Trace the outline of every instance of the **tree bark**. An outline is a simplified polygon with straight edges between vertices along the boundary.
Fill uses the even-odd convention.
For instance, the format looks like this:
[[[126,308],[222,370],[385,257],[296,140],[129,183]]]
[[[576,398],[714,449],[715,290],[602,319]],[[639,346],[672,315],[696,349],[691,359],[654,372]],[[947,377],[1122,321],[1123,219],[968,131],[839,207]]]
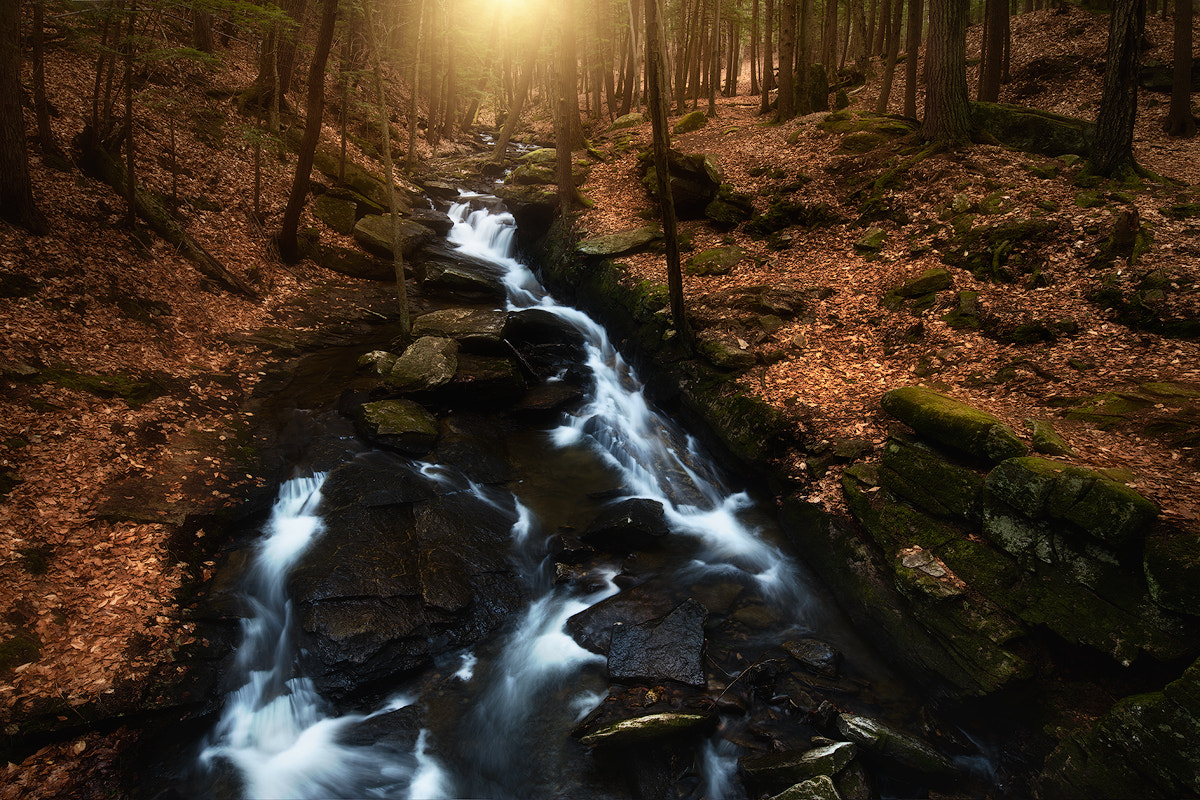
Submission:
[[[1171,100],[1168,114],[1164,124],[1164,129],[1169,135],[1189,138],[1195,136],[1197,129],[1197,123],[1191,107],[1191,72],[1193,59],[1192,52],[1192,30],[1194,7],[1193,0],[1176,0],[1174,27],[1173,63],[1173,79]]]
[[[926,41],[926,85],[925,116],[921,130],[922,137],[938,146],[955,147],[967,139],[970,127],[968,94],[965,72],[965,34],[968,10],[967,0],[930,0],[929,15],[929,31]]]
[[[1003,65],[1005,21],[1008,13],[1008,0],[986,0],[984,32],[982,39],[982,52],[977,93],[977,99],[982,102],[997,102],[999,98]]]
[[[410,74],[408,120],[408,136],[405,165],[405,173],[411,173],[416,163],[418,116],[418,104],[421,58],[423,51],[423,35],[425,16],[423,9],[425,0],[416,0],[413,15],[416,19],[417,25],[412,46],[413,59]]]
[[[135,141],[132,106],[133,67],[135,52],[134,32],[137,13],[136,0],[130,0],[129,17],[129,24],[125,41],[122,46],[125,56],[125,114],[127,189],[127,210],[125,222],[127,227],[132,229],[135,221],[135,194],[137,173],[135,167]]]
[[[764,29],[762,53],[762,92],[760,106],[760,114],[768,113],[770,106],[770,92],[776,85],[773,63],[775,0],[764,0],[764,12],[763,25]]]
[[[39,235],[45,234],[48,229],[47,222],[34,200],[21,104],[20,66],[21,56],[20,33],[20,0],[0,0],[0,217]]]
[[[283,0],[281,7],[290,24],[273,26],[263,43],[258,76],[255,82],[255,101],[265,103],[277,102],[289,91],[295,65],[297,48],[297,33],[306,12],[307,0]]]
[[[43,0],[33,0],[32,61],[34,103],[38,133],[38,137],[44,163],[59,169],[68,169],[70,163],[59,144],[50,124],[49,104],[47,98],[45,86],[44,53],[44,17]]]
[[[310,174],[320,133],[324,103],[324,73],[331,47],[338,9],[338,0],[324,0],[320,25],[309,73],[305,128],[298,155],[295,174],[288,202],[284,214],[278,241],[280,255],[287,262],[295,262],[300,256],[297,236],[300,217],[306,202],[309,188]]]
[[[832,74],[836,69],[837,54],[838,6],[837,0],[825,0],[825,11],[822,31],[820,63],[826,67],[827,73]]]
[[[646,42],[646,58],[648,85],[648,109],[651,114],[653,159],[655,166],[658,196],[665,239],[669,296],[672,316],[676,332],[686,353],[691,353],[691,336],[685,313],[677,225],[670,182],[668,159],[670,144],[668,128],[662,41],[658,4],[658,0],[645,0]]]
[[[794,73],[796,26],[796,0],[780,0],[779,72],[778,76],[777,121],[782,122],[792,119],[795,115],[795,103],[796,99]]]
[[[391,150],[390,118],[383,82],[380,55],[374,20],[370,17],[371,8],[367,7],[365,21],[369,47],[371,51],[374,80],[379,110],[380,133],[382,138],[385,181],[388,191],[393,261],[399,312],[400,339],[405,342],[409,339],[411,328],[408,306],[404,256],[400,241],[399,211],[394,186],[393,164]]]
[[[1140,44],[1144,29],[1146,13],[1146,0],[1114,0],[1111,12],[1102,95],[1097,120],[1096,138],[1089,159],[1089,168],[1096,174],[1107,176],[1135,166],[1132,147],[1136,110],[1138,69],[1140,58]]]
[[[760,30],[759,24],[760,8],[760,0],[753,0],[750,39],[750,95],[759,95],[760,89],[758,75],[759,44]]]
[[[557,172],[558,194],[561,213],[565,216],[570,212],[577,200],[572,167],[575,133],[574,129],[578,124],[577,64],[574,27],[575,23],[574,0],[561,0],[560,7],[563,17],[559,51],[557,83],[558,128],[556,132]]]
[[[907,23],[907,54],[905,64],[905,76],[904,115],[913,119],[917,118],[916,99],[918,80],[918,56],[921,43],[922,32],[923,0],[909,0]],[[1005,3],[1009,0],[1000,0]]]
[[[899,52],[901,27],[903,16],[903,0],[892,0],[892,19],[887,34],[887,57],[885,69],[882,78],[880,94],[877,100],[876,109],[876,114],[883,114],[887,113]]]

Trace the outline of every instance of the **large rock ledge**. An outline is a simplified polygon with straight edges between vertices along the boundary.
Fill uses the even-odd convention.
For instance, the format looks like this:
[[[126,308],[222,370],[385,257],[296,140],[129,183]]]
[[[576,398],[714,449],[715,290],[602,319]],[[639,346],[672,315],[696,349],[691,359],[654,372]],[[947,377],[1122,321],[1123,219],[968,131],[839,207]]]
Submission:
[[[1200,731],[1200,660],[1160,691],[1125,698],[1092,725],[1074,729],[1035,699],[1047,692],[1040,679],[1056,675],[1055,654],[1071,648],[1124,667],[1154,661],[1187,665],[1200,651],[1200,534],[1160,518],[1158,508],[1132,488],[1095,471],[1059,460],[1028,455],[1022,438],[990,414],[922,387],[904,387],[881,397],[881,407],[912,430],[892,436],[877,460],[848,467],[842,480],[850,516],[834,515],[788,492],[783,457],[801,448],[802,438],[791,423],[757,397],[741,392],[715,364],[685,358],[668,324],[665,286],[626,283],[620,263],[578,253],[567,227],[557,221],[533,248],[546,284],[560,296],[595,315],[650,380],[653,393],[703,424],[726,457],[766,479],[783,494],[782,519],[787,536],[864,634],[912,678],[948,700],[994,697],[998,705],[1026,696],[1032,727],[1056,731],[1057,744],[1038,782],[1042,797],[1167,797],[1200,793],[1200,759],[1192,745]]]

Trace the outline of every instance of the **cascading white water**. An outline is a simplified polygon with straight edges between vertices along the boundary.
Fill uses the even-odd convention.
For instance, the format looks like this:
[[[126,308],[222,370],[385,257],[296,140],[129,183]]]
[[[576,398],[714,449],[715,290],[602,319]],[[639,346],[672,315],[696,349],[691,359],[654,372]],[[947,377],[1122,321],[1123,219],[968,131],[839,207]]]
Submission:
[[[236,670],[241,686],[228,696],[221,718],[202,751],[204,764],[233,766],[247,797],[374,797],[429,798],[453,796],[527,797],[563,794],[551,777],[572,725],[600,699],[606,685],[602,658],[580,647],[564,629],[568,618],[617,592],[612,573],[592,575],[589,591],[554,583],[543,573],[549,532],[533,509],[498,488],[477,486],[443,466],[416,463],[417,472],[444,490],[469,492],[514,514],[511,561],[533,589],[530,607],[511,621],[498,640],[460,657],[443,673],[473,699],[466,720],[423,729],[409,753],[347,743],[355,726],[410,704],[434,704],[436,697],[399,697],[368,714],[336,715],[307,679],[295,674],[296,652],[291,636],[291,612],[285,590],[288,570],[320,531],[320,477],[285,483],[258,552],[247,599],[252,612],[245,621]],[[765,539],[750,517],[751,501],[746,493],[730,491],[690,437],[647,405],[640,381],[597,323],[578,310],[558,305],[512,253],[515,224],[511,215],[472,206],[486,199],[466,195],[449,210],[455,224],[447,238],[466,254],[502,268],[512,310],[540,307],[566,320],[583,334],[593,384],[583,407],[545,435],[549,446],[588,453],[621,479],[621,495],[660,501],[671,529],[696,544],[694,557],[676,569],[678,581],[734,577],[785,609],[788,621],[802,626],[809,594],[789,557]],[[737,762],[729,746],[716,742],[704,752],[702,769],[709,796],[727,791]]]

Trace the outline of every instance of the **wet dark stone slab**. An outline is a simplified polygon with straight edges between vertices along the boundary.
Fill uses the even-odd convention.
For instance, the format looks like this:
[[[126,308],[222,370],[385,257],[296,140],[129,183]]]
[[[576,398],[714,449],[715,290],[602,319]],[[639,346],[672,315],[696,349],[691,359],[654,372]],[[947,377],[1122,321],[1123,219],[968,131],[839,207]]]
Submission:
[[[704,624],[708,611],[697,601],[688,599],[661,619],[635,625],[614,625],[608,658],[608,671],[612,680],[655,683],[666,679],[693,686],[704,686],[706,682],[703,662],[704,640]]]

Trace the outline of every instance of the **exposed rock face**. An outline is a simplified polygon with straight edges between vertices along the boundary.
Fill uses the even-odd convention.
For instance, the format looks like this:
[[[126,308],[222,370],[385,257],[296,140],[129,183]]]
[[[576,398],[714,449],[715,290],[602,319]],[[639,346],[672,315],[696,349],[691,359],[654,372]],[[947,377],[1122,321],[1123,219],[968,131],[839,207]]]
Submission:
[[[708,613],[703,605],[690,598],[659,620],[633,625],[614,625],[608,659],[608,672],[613,680],[652,683],[668,680],[694,686],[705,686],[706,680],[703,664],[704,634],[703,625]]]
[[[663,234],[657,225],[647,225],[623,231],[593,237],[580,241],[576,247],[578,252],[587,256],[612,256],[631,252],[643,247],[660,238]]]
[[[591,746],[620,746],[641,744],[697,731],[711,729],[716,721],[712,714],[667,712],[631,718],[611,723],[581,737],[581,743]]]
[[[838,732],[848,740],[853,742],[869,753],[897,766],[927,776],[954,776],[958,772],[951,761],[922,739],[874,719],[842,712],[835,722]]]
[[[665,519],[663,506],[659,502],[641,498],[631,498],[603,510],[580,537],[584,543],[601,550],[618,553],[657,547],[669,532]]]
[[[705,208],[715,198],[722,183],[721,173],[713,157],[703,154],[686,155],[672,148],[668,155],[669,182],[674,200],[677,214],[682,218],[687,218],[703,216]],[[644,176],[643,182],[652,196],[657,194],[657,183],[651,155],[648,151],[639,156],[638,167]]]
[[[984,133],[1003,144],[1026,152],[1054,156],[1069,154],[1088,156],[1095,134],[1095,124],[1086,121],[1035,109],[1000,103],[972,102],[970,117],[973,131]]]
[[[354,239],[369,252],[384,258],[392,258],[392,230],[390,217],[385,215],[368,215],[359,220],[353,228]],[[435,235],[433,231],[427,227],[411,220],[401,219],[399,223],[399,236],[398,240],[403,256],[408,259],[423,245],[433,239]]]
[[[351,483],[377,464],[350,462],[335,479],[325,516],[325,533],[315,541],[293,573],[288,586],[296,606],[312,674],[323,690],[342,692],[425,664],[432,656],[481,640],[521,603],[522,590],[506,559],[513,517],[469,493],[424,497],[437,490],[430,484],[417,491],[418,475],[408,475],[409,491],[368,482],[358,498]],[[392,462],[389,484],[401,467]],[[387,502],[420,496],[415,502]]]
[[[392,362],[381,376],[387,384],[401,391],[415,392],[432,390],[449,382],[454,376],[458,367],[458,345],[455,340],[441,336],[422,336],[406,348],[403,353]]]

